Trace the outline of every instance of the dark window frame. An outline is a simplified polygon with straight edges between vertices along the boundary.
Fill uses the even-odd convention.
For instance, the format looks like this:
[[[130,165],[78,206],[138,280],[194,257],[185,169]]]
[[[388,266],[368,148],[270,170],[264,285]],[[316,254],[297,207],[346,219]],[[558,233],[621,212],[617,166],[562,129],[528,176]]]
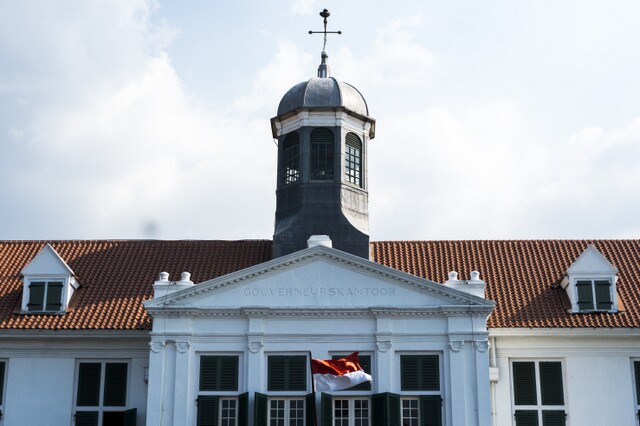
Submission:
[[[287,185],[299,181],[301,176],[300,169],[300,137],[298,132],[293,132],[286,135],[283,141],[282,154],[282,168],[284,184]]]
[[[348,132],[345,137],[345,180],[349,183],[361,188],[363,187],[363,182],[362,178],[363,174],[362,157],[362,151],[363,144],[361,138],[356,134],[352,132]]]
[[[64,302],[66,279],[31,279],[28,285],[28,295],[25,308],[27,313],[55,313],[64,312],[65,304]],[[54,288],[56,289],[54,293]]]
[[[329,128],[323,127],[318,127],[311,131],[310,138],[310,180],[333,180],[335,175],[335,132]]]
[[[565,425],[567,416],[566,390],[564,373],[565,369],[562,360],[543,360],[517,359],[510,362],[512,405],[512,413],[516,426],[523,425],[534,425],[545,426],[549,425],[558,426]]]
[[[110,360],[78,360],[76,364],[76,376],[74,386],[75,391],[74,398],[74,416],[77,424],[98,426],[111,422],[117,417],[118,421],[122,420],[126,424],[135,424],[137,413],[137,408],[129,408],[131,377],[131,360],[108,359]],[[98,377],[94,376],[97,371]],[[93,373],[93,376],[86,376]]]
[[[577,312],[610,312],[614,311],[614,286],[611,278],[605,278],[601,277],[595,278],[588,278],[576,277],[574,282],[575,284],[575,291]]]

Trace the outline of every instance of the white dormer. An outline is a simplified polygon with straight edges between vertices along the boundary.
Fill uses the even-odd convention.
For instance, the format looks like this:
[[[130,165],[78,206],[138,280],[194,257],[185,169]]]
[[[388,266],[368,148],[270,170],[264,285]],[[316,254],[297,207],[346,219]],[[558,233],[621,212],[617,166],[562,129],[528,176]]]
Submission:
[[[596,312],[618,312],[618,304],[616,287],[618,270],[593,245],[589,245],[585,250],[567,270],[567,274],[560,285],[566,291],[571,303],[571,311],[575,313]]]
[[[49,243],[22,269],[24,290],[21,309],[22,313],[65,313],[73,293],[79,286],[74,273]]]

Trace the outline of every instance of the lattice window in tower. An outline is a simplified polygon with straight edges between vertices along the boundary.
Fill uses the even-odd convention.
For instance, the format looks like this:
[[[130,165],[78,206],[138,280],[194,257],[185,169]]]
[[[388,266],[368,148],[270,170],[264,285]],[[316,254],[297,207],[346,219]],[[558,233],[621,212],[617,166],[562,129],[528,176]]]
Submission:
[[[334,177],[334,134],[330,129],[324,128],[316,128],[311,134],[311,163],[310,178],[313,180],[332,180]]]
[[[350,183],[362,187],[361,183],[362,159],[362,143],[359,137],[355,134],[350,132],[346,134],[345,153],[345,179]]]
[[[285,138],[283,146],[283,158],[282,165],[284,173],[284,183],[289,184],[298,181],[300,178],[300,165],[299,154],[300,150],[299,137],[298,133],[294,132],[287,135]]]

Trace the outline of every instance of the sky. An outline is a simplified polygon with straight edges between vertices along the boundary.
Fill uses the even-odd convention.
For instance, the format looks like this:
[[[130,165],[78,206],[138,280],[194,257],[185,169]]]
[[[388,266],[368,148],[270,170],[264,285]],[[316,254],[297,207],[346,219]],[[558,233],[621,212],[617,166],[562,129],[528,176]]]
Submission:
[[[214,2],[146,0],[60,1],[0,0],[0,239],[270,239],[273,233],[277,153],[268,120],[275,115],[279,101],[289,88],[316,75],[323,38],[307,31],[322,29],[321,9],[330,9],[329,29],[343,32],[329,37],[327,48],[332,75],[357,87],[363,94],[376,121],[376,137],[369,144],[369,207],[371,240],[640,238],[640,3],[635,0],[496,1],[374,0],[290,0]]]

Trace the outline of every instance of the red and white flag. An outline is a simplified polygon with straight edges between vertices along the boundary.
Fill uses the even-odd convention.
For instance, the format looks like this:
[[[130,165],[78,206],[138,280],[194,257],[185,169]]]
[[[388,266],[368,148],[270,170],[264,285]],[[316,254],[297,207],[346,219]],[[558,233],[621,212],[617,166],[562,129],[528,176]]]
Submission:
[[[336,391],[346,389],[364,382],[372,381],[372,377],[363,370],[358,361],[358,351],[337,360],[324,360],[312,359],[312,373],[316,391],[324,392],[329,391]]]

